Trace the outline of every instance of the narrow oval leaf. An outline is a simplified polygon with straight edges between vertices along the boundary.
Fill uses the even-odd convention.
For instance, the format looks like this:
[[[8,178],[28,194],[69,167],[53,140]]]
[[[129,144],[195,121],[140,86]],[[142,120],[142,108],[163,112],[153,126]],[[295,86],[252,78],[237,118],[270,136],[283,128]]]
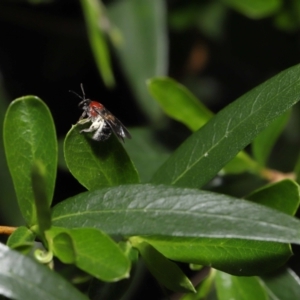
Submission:
[[[128,258],[114,241],[107,235],[97,229],[91,228],[77,228],[69,230],[69,234],[73,241],[76,258],[75,264],[79,268],[101,280],[110,282],[120,280],[120,279],[129,277],[130,263]]]
[[[94,56],[98,69],[106,85],[110,87],[114,85],[114,78],[112,70],[111,61],[109,50],[105,35],[105,29],[107,29],[109,22],[105,13],[105,9],[103,5],[100,1],[94,0],[80,0],[84,15],[88,33],[90,43]]]
[[[260,283],[259,279],[256,277],[240,277],[232,276],[228,274],[218,271],[216,274],[216,287],[218,298],[220,300],[236,299],[243,300],[254,300],[252,299],[261,300],[269,300],[268,294],[266,292],[264,288]]]
[[[27,299],[36,299],[59,300],[67,300],[71,299],[78,300],[87,300],[88,298],[82,294],[62,277],[45,266],[38,263],[26,256],[24,256],[2,244],[0,244],[0,278],[1,276],[0,285],[0,294],[6,297],[19,300],[23,300],[25,294]]]
[[[152,182],[162,184],[169,184],[188,187],[195,187],[199,188],[213,178],[223,166],[237,155],[237,153],[250,143],[257,135],[269,125],[271,121],[286,111],[300,99],[300,65],[296,65],[280,73],[247,93],[225,108],[214,117],[203,127],[188,138],[161,167],[153,177]]]
[[[116,50],[118,56],[123,67],[126,77],[132,88],[137,100],[149,119],[156,122],[162,117],[162,112],[157,103],[155,103],[147,91],[146,80],[154,76],[162,76],[166,74],[167,70],[167,27],[165,2],[160,0],[143,1],[137,0],[129,0],[125,1],[114,1],[108,8],[108,13],[111,19],[121,31],[124,41]]]
[[[85,133],[80,134],[80,130],[84,128],[84,126],[76,125],[71,128],[66,137],[64,145],[64,151],[66,163],[73,176],[84,186],[89,190],[98,189],[107,186],[111,186],[128,183],[135,183],[139,182],[138,174],[129,157],[121,144],[113,134],[109,139],[104,142],[99,142],[92,140],[91,136]]]
[[[284,300],[297,299],[300,294],[300,280],[296,273],[292,270],[290,268],[286,268],[268,276],[264,276],[260,278],[261,282],[266,288],[271,300]]]
[[[146,236],[139,238],[150,244],[169,259],[182,262],[199,264],[205,266],[209,266],[233,275],[244,276],[250,276],[262,274],[272,271],[282,266],[292,255],[289,245],[280,243],[256,241],[243,240],[231,238],[230,239],[190,238],[182,238],[152,237]]]
[[[160,105],[166,114],[172,118],[186,125],[190,130],[195,131],[204,125],[214,114],[206,108],[188,89],[174,80],[170,78],[157,77],[150,80],[148,80],[148,88],[151,94],[154,98]]]
[[[272,209],[257,204],[227,196],[210,192],[159,185],[140,184],[138,185],[126,185],[83,193],[70,198],[56,205],[53,210],[52,221],[55,226],[72,228],[85,227],[93,227],[101,229],[108,234],[125,236],[146,235],[190,237],[236,238],[269,241],[275,241],[285,243],[300,243],[300,221],[292,217]]]
[[[149,244],[143,241],[138,238],[132,238],[131,241],[134,247],[138,249],[147,267],[154,277],[163,285],[172,291],[185,293],[190,292],[196,292],[191,282],[177,265],[166,258],[153,247]]]
[[[285,113],[276,119],[263,131],[255,138],[252,144],[252,149],[253,155],[256,160],[260,165],[264,167],[266,165],[268,158],[277,139],[283,130],[290,116],[291,110],[290,110]]]
[[[75,262],[76,260],[76,256],[72,238],[71,237],[68,232],[62,232],[58,234],[53,238],[53,251],[54,255],[60,259],[63,263],[70,264]]]
[[[37,221],[33,189],[31,179],[31,173],[34,161],[39,161],[43,163],[45,167],[45,180],[47,200],[49,207],[53,196],[57,165],[57,145],[55,129],[53,120],[49,110],[45,104],[38,98],[34,96],[27,96],[15,100],[10,105],[7,111],[4,123],[4,143],[7,160],[9,168],[13,181],[20,209],[22,214],[29,226],[36,224]]]

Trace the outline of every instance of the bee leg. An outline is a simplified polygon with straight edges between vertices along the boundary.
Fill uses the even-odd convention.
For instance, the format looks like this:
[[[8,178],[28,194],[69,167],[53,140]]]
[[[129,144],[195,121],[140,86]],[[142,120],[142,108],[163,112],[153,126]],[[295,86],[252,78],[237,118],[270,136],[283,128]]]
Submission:
[[[78,124],[84,124],[91,121],[91,119],[90,118],[86,118],[84,119],[80,118],[77,123]]]

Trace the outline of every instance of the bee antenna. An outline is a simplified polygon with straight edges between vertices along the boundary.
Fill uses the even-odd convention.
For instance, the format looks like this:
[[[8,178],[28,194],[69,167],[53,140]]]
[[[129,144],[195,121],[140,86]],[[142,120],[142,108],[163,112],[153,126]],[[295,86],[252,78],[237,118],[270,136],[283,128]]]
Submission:
[[[85,99],[84,98],[74,91],[72,90],[70,90],[68,91],[74,94],[81,99]]]
[[[80,86],[82,91],[83,97],[82,99],[86,99],[85,94],[85,92],[83,87],[83,83],[81,83]]]

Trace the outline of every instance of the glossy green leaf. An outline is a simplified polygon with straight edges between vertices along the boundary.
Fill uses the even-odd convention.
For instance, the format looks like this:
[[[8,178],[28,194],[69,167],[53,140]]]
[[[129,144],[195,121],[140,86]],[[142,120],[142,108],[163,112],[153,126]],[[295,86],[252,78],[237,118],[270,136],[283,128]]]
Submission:
[[[294,215],[299,207],[300,201],[300,192],[299,185],[295,182],[291,180],[287,179],[276,183],[265,186],[255,191],[246,197],[247,199],[260,204],[273,208],[290,215]]]
[[[296,65],[280,73],[247,93],[225,108],[214,117],[203,127],[188,138],[161,167],[153,177],[152,182],[157,183],[199,188],[213,178],[224,165],[232,159],[277,117],[282,114],[299,100],[300,86],[300,65]]]
[[[148,88],[151,94],[156,100],[160,105],[166,114],[172,118],[184,124],[192,131],[196,131],[206,123],[214,114],[206,108],[188,89],[174,80],[170,78],[162,78],[159,77],[148,80]]]
[[[149,244],[143,241],[138,238],[132,238],[131,241],[134,247],[138,249],[147,267],[154,277],[163,285],[169,289],[176,292],[196,292],[191,282],[176,264],[167,259],[153,247]]]
[[[55,226],[72,228],[81,227],[93,227],[101,229],[108,234],[125,236],[146,235],[189,237],[241,238],[254,240],[273,241],[285,243],[300,243],[300,221],[292,217],[272,209],[247,201],[211,192],[160,185],[139,184],[137,185],[127,185],[87,192],[72,197],[60,203],[53,208],[52,220]]]
[[[244,1],[236,0],[221,0],[229,6],[241,13],[251,18],[264,18],[276,13],[282,5],[282,1],[280,0],[263,0],[265,1],[257,0],[242,0]]]
[[[271,300],[284,300],[297,299],[300,294],[300,280],[296,273],[292,269],[286,268],[288,269],[283,269],[273,274],[266,276],[260,278],[261,282],[265,287],[268,293]]]
[[[195,131],[203,126],[213,117],[213,113],[206,108],[187,88],[170,78],[157,77],[148,81],[148,87],[152,95],[161,106],[165,113],[174,119],[186,125],[190,130]],[[241,152],[222,169],[227,173],[235,174],[247,171],[252,171],[257,170],[257,165],[245,152]]]
[[[125,143],[124,147],[134,163],[137,169],[142,182],[149,182],[149,181],[155,172],[166,160],[169,156],[169,151],[165,148],[155,139],[155,133],[148,128],[134,128],[129,130],[133,138]]]
[[[20,226],[10,235],[7,241],[7,245],[11,248],[15,249],[24,254],[28,253],[32,247],[35,239],[35,234],[25,226]]]
[[[33,96],[26,96],[13,101],[10,105],[7,111],[4,123],[4,143],[7,160],[10,172],[13,179],[15,189],[17,196],[20,209],[26,221],[30,226],[37,223],[36,210],[34,200],[34,194],[31,179],[32,168],[35,161],[39,161],[45,165],[45,180],[47,200],[49,207],[53,196],[57,164],[57,146],[56,135],[53,121],[49,110],[45,104],[38,98]]]
[[[2,244],[0,244],[0,293],[6,297],[18,300],[31,299],[63,300],[73,299],[74,300],[87,300],[88,298],[82,294],[62,277],[45,266],[38,263],[28,257],[24,256]]]
[[[47,184],[46,180],[47,180],[46,168],[44,164],[40,161],[34,161],[33,164],[31,175],[32,182],[32,186],[34,197],[37,215],[38,230],[43,236],[44,231],[48,230],[51,226],[51,216],[50,207],[48,203],[47,195],[46,190],[47,192]]]
[[[273,121],[270,125],[255,138],[252,144],[252,149],[253,155],[256,160],[261,166],[265,166],[268,158],[277,139],[281,133],[285,126],[290,116],[291,111],[289,110],[278,118]]]
[[[216,288],[219,300],[237,299],[242,300],[269,300],[268,296],[265,290],[257,277],[238,277],[227,274],[219,271],[216,275]]]
[[[99,279],[110,282],[120,280],[120,279],[129,277],[130,263],[128,259],[115,242],[107,235],[97,229],[91,228],[79,228],[68,231],[73,241],[76,255],[76,266]]]
[[[105,13],[103,4],[99,1],[95,0],[80,0],[84,15],[87,28],[88,35],[90,43],[94,56],[98,69],[104,81],[107,86],[114,86],[114,78],[112,70],[111,61],[109,50],[105,35],[109,22]]]
[[[160,252],[168,258],[176,261],[199,264],[212,267],[230,274],[241,276],[251,276],[265,273],[281,267],[289,258],[292,254],[289,246],[285,244],[280,243],[256,241],[243,240],[231,238],[229,239],[206,238],[150,237],[140,237],[156,248]]]
[[[167,46],[166,13],[165,2],[160,0],[125,0],[120,1],[115,1],[108,7],[108,11],[110,18],[117,26],[121,31],[123,38],[123,44],[115,50],[118,55],[127,79],[131,86],[134,93],[142,108],[150,120],[157,122],[162,116],[162,112],[157,103],[154,102],[147,91],[146,80],[152,77],[165,75],[167,71]]]
[[[5,94],[5,91],[2,80],[0,78],[0,171],[0,187],[1,191],[0,195],[1,211],[1,219],[4,224],[10,224],[15,226],[19,226],[24,224],[24,220],[21,214],[17,201],[16,195],[14,189],[13,184],[8,168],[4,151],[3,130],[3,125],[5,114],[9,101]]]
[[[85,133],[80,134],[79,131],[85,127],[78,125],[74,125],[68,133],[65,140],[64,149],[66,163],[73,176],[85,187],[90,190],[101,188],[105,186],[110,186],[128,183],[137,183],[139,180],[137,172],[121,143],[115,136],[111,136],[107,141],[103,142],[94,141],[89,134]]]

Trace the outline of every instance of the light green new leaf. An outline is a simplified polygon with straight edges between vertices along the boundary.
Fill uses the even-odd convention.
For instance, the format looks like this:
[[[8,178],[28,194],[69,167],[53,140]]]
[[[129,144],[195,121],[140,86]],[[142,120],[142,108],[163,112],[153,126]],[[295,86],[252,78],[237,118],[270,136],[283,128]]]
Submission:
[[[116,243],[107,235],[97,229],[91,228],[77,228],[69,230],[69,233],[73,241],[76,255],[76,261],[75,263],[77,267],[101,280],[110,282],[120,280],[120,279],[129,277],[130,265],[129,259],[125,255]]]
[[[74,177],[85,187],[90,190],[101,188],[105,186],[111,186],[128,183],[136,183],[140,181],[136,170],[132,162],[120,142],[114,135],[104,142],[100,143],[93,140],[89,134],[78,132],[85,127],[78,125],[74,125],[66,136],[64,146],[64,153],[67,166]]]
[[[165,2],[160,0],[122,0],[120,1],[114,1],[108,8],[108,13],[113,23],[117,25],[121,32],[123,37],[123,43],[116,50],[123,68],[126,78],[131,86],[137,100],[149,119],[156,123],[162,116],[162,112],[157,103],[155,103],[147,91],[146,80],[155,76],[162,76],[166,74],[167,70],[167,26]]]
[[[34,96],[26,96],[13,101],[10,105],[7,111],[4,123],[4,143],[7,160],[9,168],[13,181],[20,209],[22,214],[29,226],[37,224],[36,210],[34,200],[34,193],[32,183],[31,174],[34,162],[39,161],[45,166],[44,178],[46,187],[47,206],[51,205],[54,189],[57,165],[57,145],[55,129],[53,120],[49,110],[45,104],[38,98]]]
[[[190,292],[195,292],[195,289],[190,281],[177,265],[166,258],[153,247],[149,244],[141,240],[137,237],[133,237],[131,241],[134,247],[138,249],[147,267],[152,274],[159,282],[172,291],[185,293]]]
[[[243,300],[269,300],[268,296],[264,288],[260,283],[260,280],[256,277],[240,277],[232,276],[228,274],[218,271],[216,274],[216,287],[218,298],[220,300],[236,299]]]
[[[55,226],[71,228],[86,227],[98,228],[111,235],[131,236],[142,235],[151,235],[173,237],[183,237],[190,238],[194,237],[235,238],[266,241],[272,241],[284,243],[300,243],[300,221],[281,212],[247,201],[211,192],[160,185],[140,184],[114,187],[82,193],[68,199],[56,205],[53,209],[52,221]]]
[[[31,299],[63,300],[87,300],[88,298],[82,294],[74,287],[62,277],[45,266],[40,264],[28,257],[24,256],[2,244],[0,244],[0,266],[1,264],[0,273],[0,294],[6,297],[18,300]]]
[[[20,226],[10,235],[7,241],[7,245],[11,248],[15,249],[24,254],[27,254],[33,246],[35,238],[35,234],[25,226]]]
[[[107,29],[109,22],[104,12],[104,6],[100,1],[96,0],[80,0],[84,15],[88,33],[88,35],[91,46],[98,69],[106,85],[110,87],[114,85],[114,78],[112,70],[111,61],[109,50],[105,35],[105,29]]]
[[[159,104],[167,115],[176,120],[186,125],[191,131],[195,131],[202,127],[214,114],[208,110],[188,89],[174,80],[170,78],[157,77],[151,79],[147,82],[149,91],[153,97]]]
[[[252,149],[253,155],[257,162],[263,167],[267,164],[267,160],[276,141],[279,136],[283,130],[290,116],[291,111],[290,110],[285,113],[276,119],[263,131],[255,138],[252,144]]]
[[[225,164],[236,156],[238,152],[246,146],[277,117],[286,111],[300,99],[300,65],[296,65],[280,73],[242,96],[237,100],[226,107],[214,117],[203,127],[188,138],[161,167],[156,173],[152,180],[153,183],[183,186],[200,188],[217,174]]]

